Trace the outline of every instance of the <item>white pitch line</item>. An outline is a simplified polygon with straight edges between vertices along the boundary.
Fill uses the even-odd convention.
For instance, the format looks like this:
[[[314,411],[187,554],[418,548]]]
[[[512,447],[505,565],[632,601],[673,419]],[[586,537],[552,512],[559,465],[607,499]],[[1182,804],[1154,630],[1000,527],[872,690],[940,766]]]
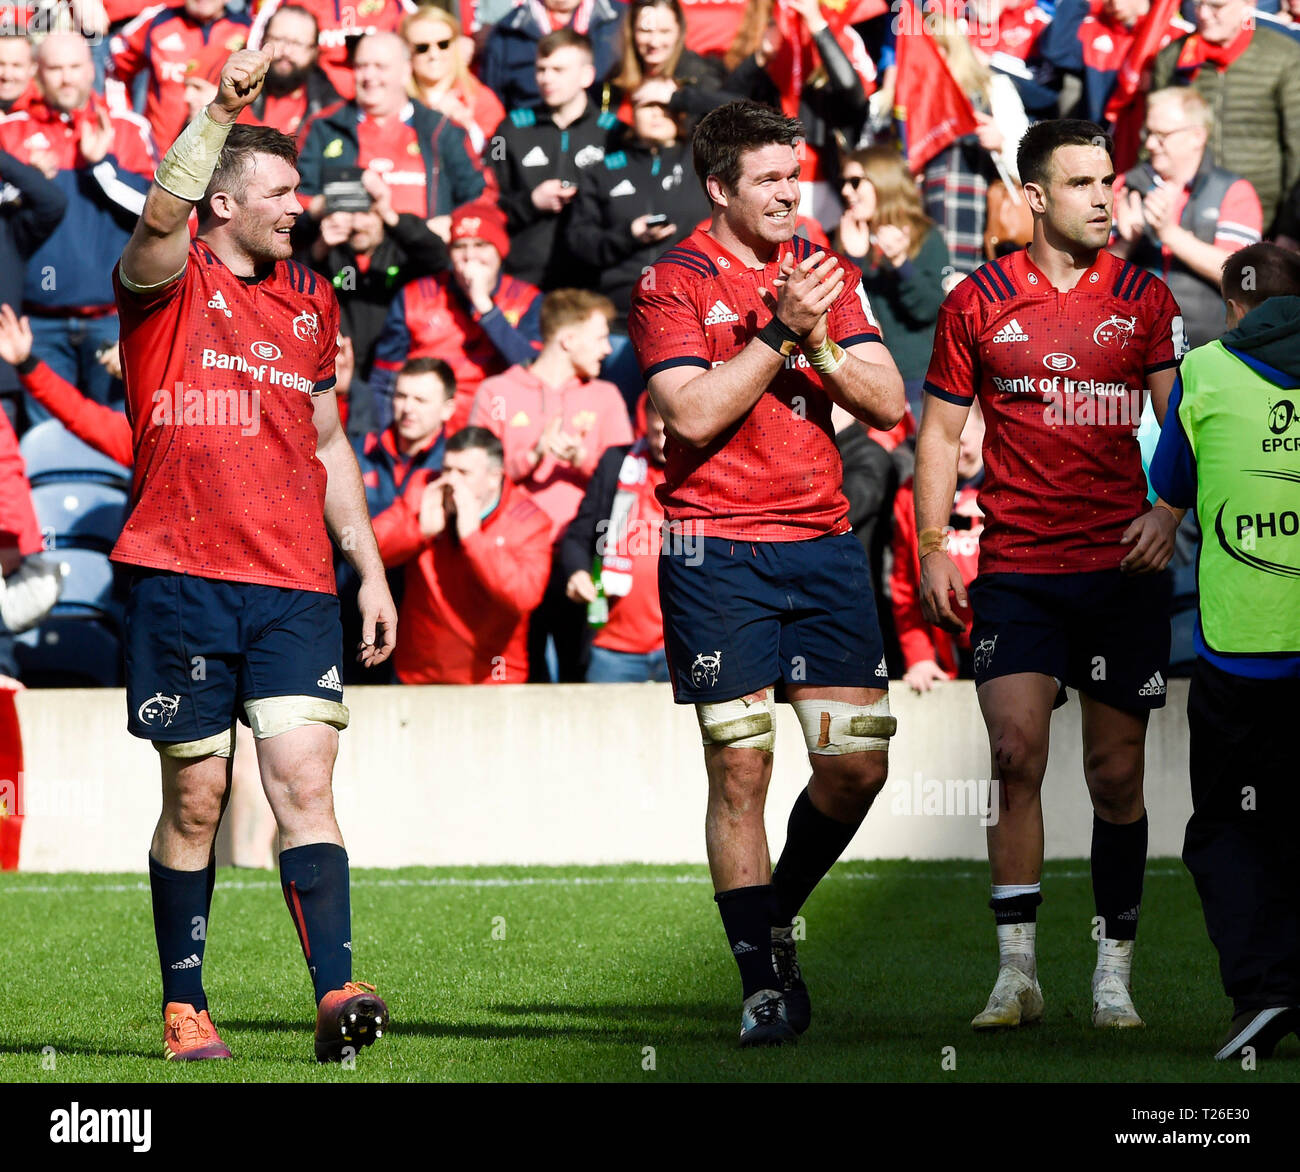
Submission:
[[[707,876],[677,876],[507,877],[476,878],[434,877],[419,879],[352,879],[351,888],[457,888],[562,887],[642,885],[702,885],[711,882]],[[0,879],[0,895],[87,893],[143,893],[151,890],[148,881],[122,884],[48,885],[6,884]],[[882,874],[866,872],[847,872],[827,876],[829,881],[947,880],[987,879],[987,870],[951,873],[931,872]],[[271,881],[219,881],[216,888],[221,891],[279,890],[281,884]],[[1090,872],[1071,871],[1045,874],[1044,881],[1090,879]],[[1145,872],[1148,877],[1175,877],[1185,873],[1174,869],[1158,869]]]

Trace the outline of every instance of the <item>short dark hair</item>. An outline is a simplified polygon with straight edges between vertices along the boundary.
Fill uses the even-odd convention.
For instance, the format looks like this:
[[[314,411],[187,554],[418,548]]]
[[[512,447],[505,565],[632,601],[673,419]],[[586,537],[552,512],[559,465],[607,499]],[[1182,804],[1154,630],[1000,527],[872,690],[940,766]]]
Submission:
[[[1049,170],[1052,157],[1059,148],[1070,146],[1103,146],[1113,161],[1114,147],[1112,137],[1102,126],[1090,121],[1079,119],[1052,119],[1038,122],[1029,127],[1022,138],[1017,153],[1017,165],[1021,182],[1047,186],[1050,181]]]
[[[1300,295],[1300,255],[1272,243],[1260,242],[1246,247],[1232,253],[1223,264],[1221,282],[1221,294],[1225,301],[1230,299],[1252,310],[1271,297]]]
[[[562,27],[547,34],[538,41],[535,60],[539,61],[550,56],[559,49],[574,48],[584,53],[590,61],[594,62],[594,51],[590,38],[569,27]]]
[[[253,155],[262,154],[277,157],[297,167],[298,154],[294,138],[270,127],[237,123],[231,128],[203,198],[198,205],[200,221],[205,222],[212,218],[211,199],[217,192],[226,192],[237,200],[243,200],[251,174]]]
[[[314,38],[319,38],[319,22],[315,14],[305,7],[299,4],[290,3],[279,6],[268,20],[265,27],[267,31],[278,15],[288,13],[304,17],[310,20],[315,30]]]
[[[491,461],[497,464],[503,464],[504,458],[502,442],[495,434],[486,428],[475,426],[469,426],[458,431],[447,439],[444,450],[446,454],[457,453],[473,449],[485,451]]]
[[[802,124],[770,106],[748,99],[742,99],[724,104],[708,113],[698,124],[693,139],[694,167],[700,183],[707,195],[707,178],[714,175],[728,192],[735,192],[741,175],[743,153],[772,145],[794,145],[805,137]]]
[[[448,363],[437,357],[418,357],[407,360],[398,373],[397,377],[433,374],[438,378],[448,398],[456,393],[456,382],[454,372]]]

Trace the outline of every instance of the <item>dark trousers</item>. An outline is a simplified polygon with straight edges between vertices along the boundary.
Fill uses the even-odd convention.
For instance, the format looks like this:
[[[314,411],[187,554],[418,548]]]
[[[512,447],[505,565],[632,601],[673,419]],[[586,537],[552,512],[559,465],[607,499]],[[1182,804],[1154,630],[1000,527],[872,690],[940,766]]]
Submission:
[[[1228,674],[1198,657],[1192,677],[1188,704],[1191,785],[1194,811],[1186,830],[1183,858],[1196,883],[1210,937],[1219,955],[1222,981],[1238,1012],[1300,1002],[1300,846],[1296,845],[1300,811],[1300,774],[1291,737],[1300,707],[1300,680],[1262,681]]]
[[[587,623],[587,607],[568,599],[565,592],[567,581],[560,558],[556,555],[553,559],[552,571],[543,601],[530,617],[528,647],[530,667],[529,683],[579,683],[585,681],[591,642],[591,630]],[[553,640],[559,674],[553,681],[546,656],[548,638]]]

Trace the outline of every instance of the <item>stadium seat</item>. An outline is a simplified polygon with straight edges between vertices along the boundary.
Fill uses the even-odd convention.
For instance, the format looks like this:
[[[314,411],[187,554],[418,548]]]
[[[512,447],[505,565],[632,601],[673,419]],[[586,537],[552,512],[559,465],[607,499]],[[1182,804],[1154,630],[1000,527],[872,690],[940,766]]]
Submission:
[[[91,480],[44,482],[33,489],[32,497],[47,549],[54,552],[70,548],[92,549],[104,553],[110,552],[121,531],[127,510],[128,496],[123,489]]]
[[[30,687],[123,687],[122,647],[117,634],[107,625],[90,616],[51,615],[35,627],[14,637],[15,651],[23,681]]]
[[[120,630],[123,618],[124,596],[112,564],[105,553],[93,550],[72,548],[55,550],[52,554],[66,568],[62,593],[52,612],[52,616],[74,616],[98,618],[108,621],[115,631]]]
[[[28,430],[19,444],[26,467],[28,478],[33,488],[52,481],[93,481],[130,491],[132,471],[92,448],[70,433],[56,420],[47,420]]]

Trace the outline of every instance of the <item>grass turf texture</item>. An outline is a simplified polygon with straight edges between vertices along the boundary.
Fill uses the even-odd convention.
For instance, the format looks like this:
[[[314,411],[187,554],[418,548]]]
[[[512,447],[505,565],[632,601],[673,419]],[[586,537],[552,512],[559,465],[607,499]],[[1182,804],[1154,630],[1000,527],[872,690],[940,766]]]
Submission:
[[[313,1013],[306,969],[274,874],[224,869],[219,873],[205,963],[205,983],[217,1023],[236,1060],[184,1065],[161,1060],[160,988],[147,883],[141,876],[10,874],[0,876],[0,989],[0,1081],[599,1081],[788,1080],[1109,1082],[1219,1081],[1234,1084],[1296,1080],[1300,1046],[1292,1036],[1256,1072],[1210,1059],[1229,1017],[1192,884],[1176,859],[1150,862],[1135,969],[1135,1000],[1147,1029],[1105,1034],[1090,1026],[1091,892],[1086,862],[1058,862],[1047,868],[1039,917],[1040,973],[1048,1010],[1042,1026],[979,1036],[968,1027],[993,984],[996,957],[985,866],[968,861],[851,863],[838,866],[810,899],[800,957],[813,997],[813,1027],[798,1046],[768,1051],[738,1051],[739,985],[702,867],[498,868],[367,870],[353,872],[355,975],[376,984],[393,1011],[394,1029],[349,1068],[317,1066],[310,1053]],[[956,1070],[941,1069],[943,1047],[955,1047]]]

